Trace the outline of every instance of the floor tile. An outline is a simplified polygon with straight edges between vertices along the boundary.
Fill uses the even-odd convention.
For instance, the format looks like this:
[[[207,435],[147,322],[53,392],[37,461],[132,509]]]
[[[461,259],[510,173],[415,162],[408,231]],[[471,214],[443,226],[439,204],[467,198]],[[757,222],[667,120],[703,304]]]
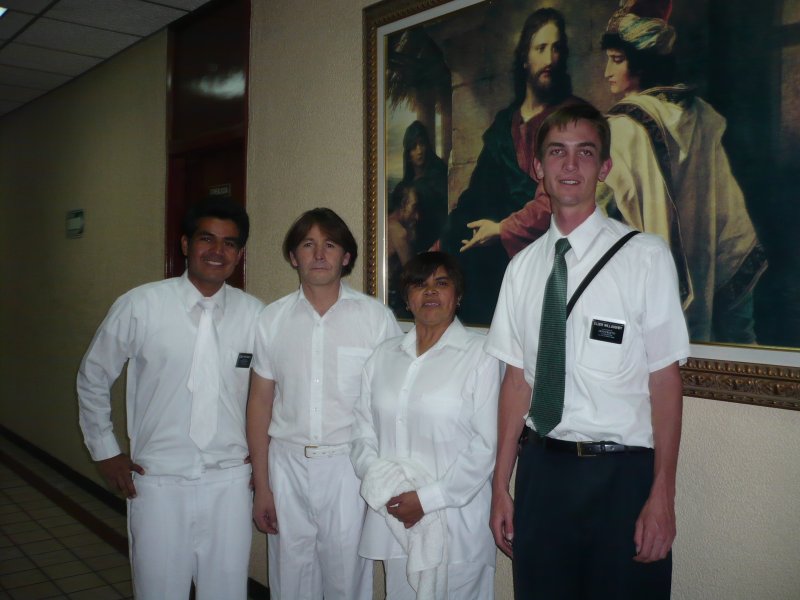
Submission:
[[[128,558],[117,552],[116,553],[84,558],[83,561],[96,571],[100,571],[106,569],[123,565],[130,571]]]
[[[35,488],[25,485],[21,485],[17,487],[4,489],[4,491],[9,498],[21,504],[27,504],[29,501],[45,499],[45,496]]]
[[[13,545],[13,546],[4,547],[0,548],[0,562],[4,562],[16,558],[24,557],[23,553],[17,546]]]
[[[36,584],[49,580],[44,573],[38,569],[34,568],[29,570],[3,575],[2,583],[5,588],[10,589]]]
[[[76,556],[67,550],[62,548],[63,549],[43,553],[34,555],[31,556],[31,559],[37,566],[42,567],[68,562],[76,560]]]
[[[97,575],[93,573],[87,573],[79,575],[56,579],[55,584],[64,592],[69,593],[104,586],[105,582]]]
[[[127,598],[133,596],[133,590],[131,582],[128,581],[115,584],[113,587],[122,594],[123,597]]]
[[[58,598],[63,597],[57,587],[52,582],[43,582],[33,585],[14,589],[9,591],[10,596],[15,600],[40,600],[48,598]]]
[[[113,584],[120,583],[124,581],[129,581],[131,578],[131,572],[129,566],[126,564],[98,571],[98,574],[106,581]]]
[[[41,527],[48,528],[77,522],[74,518],[67,514],[62,514],[53,516],[36,519],[36,521]]]
[[[35,519],[58,515],[65,515],[68,513],[56,506],[51,504],[43,507],[32,508],[26,507],[25,511]]]
[[[38,527],[34,530],[24,531],[17,533],[9,533],[8,536],[14,543],[19,545],[48,540],[54,538],[47,531]]]
[[[82,559],[86,559],[90,557],[99,556],[109,554],[120,554],[117,550],[104,542],[96,542],[98,538],[94,538],[96,543],[78,547],[70,547],[70,550],[77,556]]]
[[[54,538],[46,540],[23,544],[19,545],[23,552],[29,556],[36,556],[36,555],[54,551],[64,549],[64,545]]]
[[[29,518],[23,521],[0,526],[0,528],[4,534],[8,535],[16,533],[39,530],[40,531],[44,530],[32,519]]]
[[[8,525],[25,521],[31,521],[31,517],[26,513],[20,509],[15,511],[11,511],[0,514],[0,526]]]
[[[69,600],[114,600],[122,598],[122,595],[110,586],[105,586],[101,587],[79,591],[68,595]]]
[[[41,569],[49,578],[55,580],[75,575],[79,575],[91,572],[91,568],[80,560],[73,560],[66,562],[42,566]]]
[[[4,576],[10,574],[17,572],[29,570],[36,566],[26,557],[20,557],[1,562],[0,565],[0,575]]]
[[[52,506],[52,501],[45,497],[27,500],[23,503],[19,503],[21,507],[30,513],[30,511]]]
[[[95,543],[98,539],[96,535],[88,531],[82,533],[60,537],[59,540],[65,546],[71,549],[89,545]]]
[[[64,539],[67,536],[84,533],[89,533],[89,530],[84,526],[77,522],[50,527],[46,529],[52,536],[60,539]]]

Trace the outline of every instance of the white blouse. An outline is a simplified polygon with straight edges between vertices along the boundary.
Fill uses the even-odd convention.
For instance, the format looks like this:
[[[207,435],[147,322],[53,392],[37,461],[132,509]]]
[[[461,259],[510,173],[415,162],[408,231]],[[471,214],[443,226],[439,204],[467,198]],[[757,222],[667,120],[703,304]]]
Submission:
[[[416,329],[385,342],[377,348],[365,365],[362,376],[361,397],[356,406],[351,456],[356,472],[362,478],[376,458],[407,458],[415,461],[428,470],[434,481],[416,490],[425,513],[445,509],[448,528],[448,560],[450,564],[466,561],[495,565],[494,542],[488,525],[491,497],[490,479],[494,467],[496,443],[497,403],[501,373],[500,362],[483,351],[484,336],[469,331],[456,319],[433,347],[420,356],[416,356]],[[374,560],[406,556],[400,545],[393,537],[383,516],[369,508],[358,553]]]

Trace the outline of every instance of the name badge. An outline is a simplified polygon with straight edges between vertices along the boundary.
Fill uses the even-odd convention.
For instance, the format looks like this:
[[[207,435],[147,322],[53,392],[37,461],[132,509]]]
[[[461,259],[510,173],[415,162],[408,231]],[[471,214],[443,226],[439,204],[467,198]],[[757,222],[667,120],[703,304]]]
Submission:
[[[618,322],[602,319],[592,319],[591,329],[589,337],[594,340],[618,344],[622,343],[625,326],[624,322]]]
[[[252,353],[239,353],[236,363],[236,368],[250,368],[253,356]]]

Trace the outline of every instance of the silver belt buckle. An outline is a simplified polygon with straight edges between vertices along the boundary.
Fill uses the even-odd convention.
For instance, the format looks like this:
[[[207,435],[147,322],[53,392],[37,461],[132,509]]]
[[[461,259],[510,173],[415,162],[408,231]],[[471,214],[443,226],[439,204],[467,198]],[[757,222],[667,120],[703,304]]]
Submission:
[[[309,456],[309,449],[313,450],[318,448],[318,446],[316,445],[306,445],[304,448],[304,454],[305,458],[312,458],[312,456]]]

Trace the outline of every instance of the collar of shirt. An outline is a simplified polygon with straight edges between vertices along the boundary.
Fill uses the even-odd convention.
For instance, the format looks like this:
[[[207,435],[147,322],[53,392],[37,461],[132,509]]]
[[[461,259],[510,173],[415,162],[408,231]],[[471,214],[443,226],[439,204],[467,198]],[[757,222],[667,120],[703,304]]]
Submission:
[[[456,317],[429,352],[445,346],[449,346],[458,350],[465,350],[470,336],[468,332]],[[400,345],[400,349],[413,358],[417,358],[416,349],[416,327],[413,327],[404,337]]]
[[[179,279],[178,286],[180,298],[187,312],[192,312],[197,306],[199,301],[204,298],[197,288],[189,281],[187,271]],[[227,284],[223,284],[219,291],[211,297],[215,303],[220,315],[224,315],[226,303],[226,292]]]
[[[576,260],[580,261],[583,257],[590,249],[593,243],[604,227],[606,219],[600,208],[596,206],[594,212],[580,225],[567,236],[571,248],[575,255]],[[554,217],[552,218],[550,227],[547,234],[547,258],[548,264],[552,262],[555,251],[555,244],[557,240],[565,236],[559,231]]]
[[[344,281],[340,281],[340,286],[339,295],[337,300],[328,312],[343,300],[352,300],[358,298],[358,294],[351,289]],[[301,302],[305,303],[315,314],[318,314],[314,311],[310,301],[306,298],[302,286],[299,286],[295,300],[295,305]]]

